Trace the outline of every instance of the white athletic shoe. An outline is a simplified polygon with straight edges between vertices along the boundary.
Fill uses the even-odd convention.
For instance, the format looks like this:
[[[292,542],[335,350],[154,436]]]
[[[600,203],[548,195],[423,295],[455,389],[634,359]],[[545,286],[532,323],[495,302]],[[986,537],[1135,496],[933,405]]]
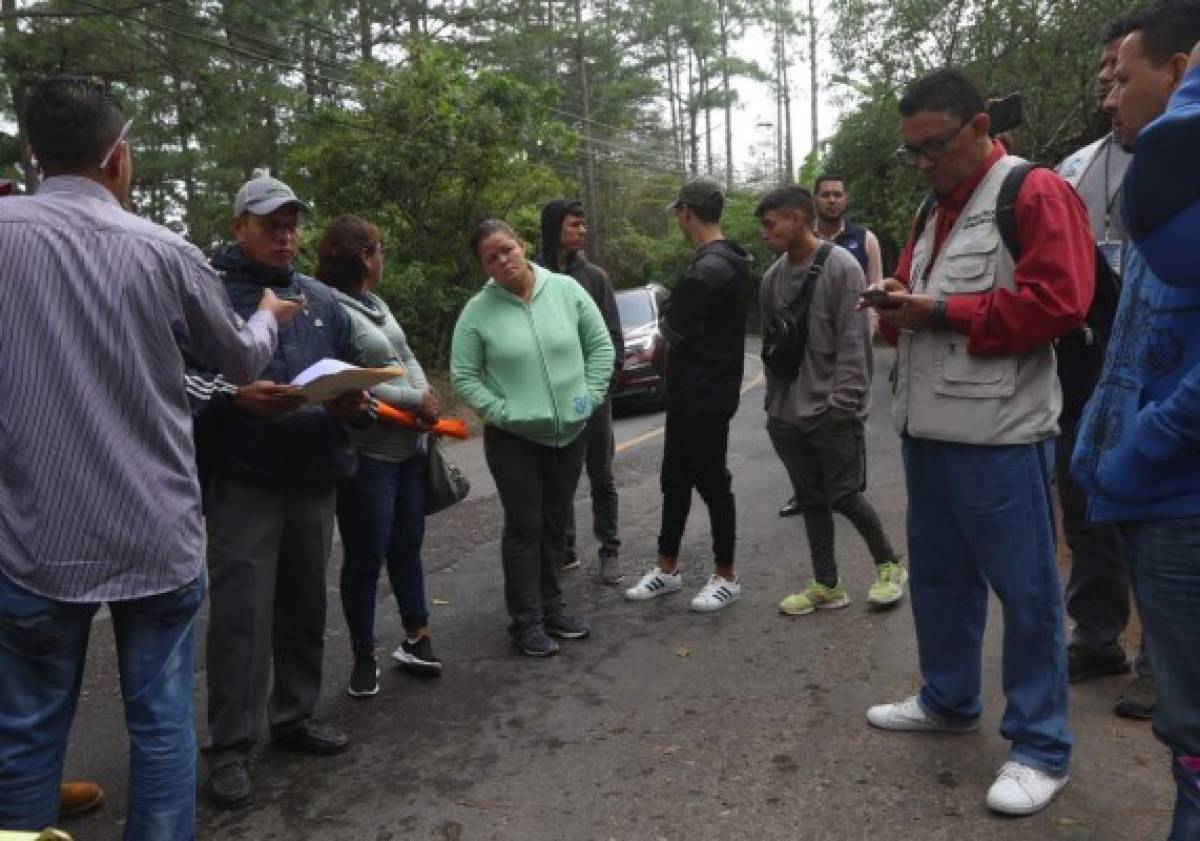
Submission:
[[[1068,782],[1069,776],[1054,777],[1044,772],[1016,761],[1010,761],[1004,763],[994,783],[989,790],[986,799],[987,806],[994,811],[1005,814],[1021,816],[1034,814],[1046,807]]]
[[[923,731],[970,732],[978,729],[978,722],[960,723],[947,722],[931,717],[920,705],[916,695],[899,702],[873,706],[867,710],[867,719],[870,724],[881,729],[895,731]]]
[[[691,610],[699,612],[715,612],[738,600],[741,593],[741,585],[737,580],[729,581],[718,575],[713,574],[705,585],[691,601]]]
[[[665,573],[656,568],[643,575],[637,584],[625,591],[626,599],[635,601],[646,600],[678,591],[682,588],[682,574],[678,570],[673,573]]]

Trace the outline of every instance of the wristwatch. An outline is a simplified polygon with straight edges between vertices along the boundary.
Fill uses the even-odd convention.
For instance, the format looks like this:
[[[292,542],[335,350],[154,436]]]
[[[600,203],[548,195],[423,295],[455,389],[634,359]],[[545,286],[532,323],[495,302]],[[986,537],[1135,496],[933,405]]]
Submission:
[[[928,323],[929,328],[941,330],[949,327],[947,311],[947,303],[945,299],[934,300],[933,308]]]

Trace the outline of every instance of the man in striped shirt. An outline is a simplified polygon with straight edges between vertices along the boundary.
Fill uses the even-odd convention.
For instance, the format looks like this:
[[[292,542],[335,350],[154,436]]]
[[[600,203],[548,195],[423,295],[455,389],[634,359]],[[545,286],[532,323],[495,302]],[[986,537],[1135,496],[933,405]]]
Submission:
[[[37,195],[0,201],[0,452],[0,684],[0,828],[38,830],[57,821],[64,752],[82,678],[90,630],[101,602],[110,607],[131,749],[126,839],[194,839],[195,741],[192,725],[193,621],[205,591],[200,500],[180,347],[238,384],[253,380],[272,356],[279,324],[289,320],[299,307],[268,294],[247,321],[234,314],[220,282],[199,251],[174,234],[121,209],[130,194],[131,164],[127,120],[104,84],[86,78],[57,76],[36,85],[28,99],[26,125],[30,143],[46,178]]]

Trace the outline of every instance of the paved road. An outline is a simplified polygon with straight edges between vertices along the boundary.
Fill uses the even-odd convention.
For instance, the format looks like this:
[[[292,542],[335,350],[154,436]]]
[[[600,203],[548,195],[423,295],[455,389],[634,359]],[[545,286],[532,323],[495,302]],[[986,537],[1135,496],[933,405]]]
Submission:
[[[259,801],[247,811],[224,813],[200,807],[201,839],[374,839],[620,841],[767,839],[1079,839],[1145,841],[1165,837],[1172,795],[1164,754],[1145,726],[1116,720],[1107,713],[1121,679],[1099,680],[1071,690],[1078,744],[1073,781],[1056,804],[1033,819],[1006,820],[988,814],[983,796],[1007,750],[997,731],[1001,707],[996,610],[987,639],[984,727],[976,734],[911,736],[870,730],[862,717],[868,704],[901,697],[917,688],[911,615],[906,604],[887,614],[868,613],[864,604],[872,569],[865,549],[844,520],[838,522],[838,553],[855,602],[846,610],[798,618],[780,617],[774,606],[809,575],[802,523],[776,517],[787,483],[765,436],[757,364],[750,361],[743,405],[732,426],[730,455],[739,511],[739,566],[745,587],[741,602],[716,615],[692,615],[686,604],[709,570],[707,517],[697,500],[685,541],[686,592],[636,606],[594,581],[589,569],[565,574],[569,605],[594,623],[592,639],[564,645],[562,655],[542,662],[517,657],[506,640],[498,551],[501,511],[476,441],[456,445],[451,454],[476,484],[470,500],[431,520],[426,554],[437,648],[447,665],[444,678],[431,683],[388,668],[379,697],[363,702],[344,695],[351,661],[332,574],[323,714],[351,732],[356,746],[344,756],[321,760],[264,750],[258,764]],[[68,825],[81,841],[120,839],[126,752],[108,623],[100,621],[68,761],[68,773],[104,781],[111,801],[97,815]],[[653,558],[658,523],[661,414],[626,417],[617,423],[623,562],[630,576]],[[868,441],[872,470],[869,494],[894,540],[902,546],[905,501],[896,439],[887,421],[889,352],[881,350]],[[392,606],[380,610],[380,637],[395,646],[401,630]],[[203,732],[203,692],[197,692],[198,729]],[[588,503],[580,493],[580,523],[589,522]],[[201,650],[196,686],[205,683]],[[582,547],[589,558],[596,548],[589,537]]]

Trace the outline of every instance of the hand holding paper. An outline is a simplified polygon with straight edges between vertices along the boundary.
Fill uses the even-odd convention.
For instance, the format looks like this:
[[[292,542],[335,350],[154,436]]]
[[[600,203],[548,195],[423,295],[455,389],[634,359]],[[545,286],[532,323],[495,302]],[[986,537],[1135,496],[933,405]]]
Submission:
[[[306,369],[294,378],[291,384],[298,388],[309,403],[327,403],[345,393],[367,390],[380,383],[403,376],[407,373],[403,367],[371,368],[362,368],[335,359],[325,358]]]

